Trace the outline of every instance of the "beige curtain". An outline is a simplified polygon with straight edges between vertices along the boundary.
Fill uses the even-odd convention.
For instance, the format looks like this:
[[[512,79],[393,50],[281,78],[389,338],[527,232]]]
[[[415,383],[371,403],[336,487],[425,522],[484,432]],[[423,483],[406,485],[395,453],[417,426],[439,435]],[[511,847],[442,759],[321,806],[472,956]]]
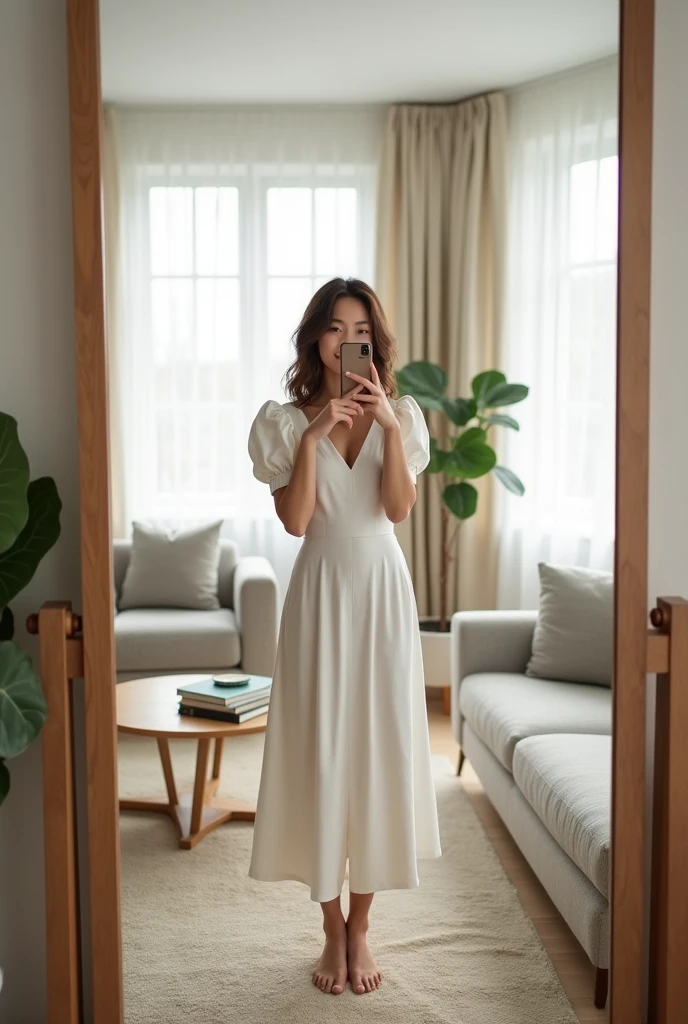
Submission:
[[[413,360],[427,360],[442,365],[449,375],[448,395],[469,397],[471,377],[486,369],[499,368],[498,340],[500,336],[506,223],[506,104],[504,95],[496,93],[451,105],[396,105],[389,109],[379,182],[376,287],[397,339],[400,367]],[[479,498],[477,515],[460,527],[458,561],[452,568],[447,614],[459,609],[496,607],[496,542],[493,524],[493,482],[489,477],[478,482]],[[419,479],[417,504],[411,517],[396,530],[413,576],[420,615],[439,614],[440,526],[439,476],[424,473]],[[430,432],[444,443],[442,414],[429,412]]]
[[[112,108],[104,108],[102,185],[103,186],[106,337],[108,365],[108,404],[111,496],[111,525],[113,538],[126,538],[130,531],[125,512],[124,496],[125,478],[124,474],[123,433],[121,352],[119,311],[121,307],[120,282],[120,218],[119,214],[120,194],[115,138],[116,116]]]

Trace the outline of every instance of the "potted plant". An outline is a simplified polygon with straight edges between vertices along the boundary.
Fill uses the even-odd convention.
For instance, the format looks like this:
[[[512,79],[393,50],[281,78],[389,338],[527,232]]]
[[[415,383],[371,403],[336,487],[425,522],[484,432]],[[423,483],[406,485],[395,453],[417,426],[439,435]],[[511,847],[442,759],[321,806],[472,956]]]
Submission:
[[[508,490],[520,496],[524,494],[524,485],[512,471],[498,464],[496,452],[489,442],[489,431],[494,428],[519,429],[518,421],[501,410],[524,400],[530,391],[525,385],[509,383],[503,373],[493,369],[479,374],[471,382],[471,398],[451,398],[446,393],[448,375],[441,366],[425,361],[413,361],[395,373],[400,395],[412,395],[421,407],[441,413],[447,420],[447,447],[442,448],[436,438],[430,437],[431,459],[425,472],[436,476],[440,493],[440,541],[441,547],[439,616],[421,618],[421,635],[426,686],[448,688],[450,668],[450,612],[447,606],[451,567],[455,561],[459,530],[463,523],[476,513],[479,493],[471,482],[492,472]]]
[[[5,801],[10,788],[10,775],[6,762],[24,751],[40,732],[46,719],[47,707],[39,679],[32,669],[31,659],[14,640],[14,617],[9,604],[30,582],[41,560],[59,538],[61,502],[53,478],[44,477],[31,481],[28,458],[19,440],[16,420],[11,416],[0,412],[0,805]]]
[[[61,502],[53,478],[45,477],[30,481],[29,461],[18,437],[17,422],[12,416],[0,412],[0,805],[5,801],[10,788],[10,774],[5,761],[23,752],[39,733],[46,719],[47,707],[39,679],[33,671],[30,657],[14,641],[14,617],[9,604],[30,582],[41,560],[59,538]],[[2,985],[2,972],[0,968],[0,989]]]

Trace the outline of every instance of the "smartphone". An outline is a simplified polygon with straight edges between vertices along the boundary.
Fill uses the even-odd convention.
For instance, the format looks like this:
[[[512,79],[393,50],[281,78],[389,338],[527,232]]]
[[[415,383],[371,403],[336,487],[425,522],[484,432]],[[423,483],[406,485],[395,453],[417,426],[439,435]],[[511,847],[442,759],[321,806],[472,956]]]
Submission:
[[[341,378],[340,397],[344,397],[349,392],[359,386],[359,382],[345,376],[347,371],[353,372],[372,382],[371,366],[372,362],[372,346],[370,342],[347,342],[340,345],[340,374]]]

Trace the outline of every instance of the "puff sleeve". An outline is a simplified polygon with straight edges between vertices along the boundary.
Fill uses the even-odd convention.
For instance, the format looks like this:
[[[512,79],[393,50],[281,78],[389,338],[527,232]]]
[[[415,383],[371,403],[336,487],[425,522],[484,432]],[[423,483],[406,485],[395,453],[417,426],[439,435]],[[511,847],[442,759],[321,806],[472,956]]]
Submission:
[[[428,429],[421,409],[416,400],[410,395],[406,395],[397,400],[395,413],[400,424],[403,445],[409,470],[415,483],[417,475],[426,468],[430,460],[430,442]]]
[[[253,464],[253,474],[259,481],[269,484],[271,495],[279,488],[287,485],[290,479],[296,450],[296,439],[293,421],[284,406],[270,399],[258,411],[249,432],[248,445],[248,452]]]

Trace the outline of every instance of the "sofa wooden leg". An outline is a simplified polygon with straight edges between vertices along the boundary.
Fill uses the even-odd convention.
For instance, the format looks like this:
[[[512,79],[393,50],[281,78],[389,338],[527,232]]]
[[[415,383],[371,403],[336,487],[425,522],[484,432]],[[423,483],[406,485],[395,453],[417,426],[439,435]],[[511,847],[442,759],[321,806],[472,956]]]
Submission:
[[[595,974],[594,1004],[596,1008],[602,1009],[606,1006],[608,991],[608,976],[610,971],[597,967]]]
[[[465,755],[462,749],[460,749],[459,754],[458,764],[457,771],[457,776],[461,774],[462,769],[465,759]]]

